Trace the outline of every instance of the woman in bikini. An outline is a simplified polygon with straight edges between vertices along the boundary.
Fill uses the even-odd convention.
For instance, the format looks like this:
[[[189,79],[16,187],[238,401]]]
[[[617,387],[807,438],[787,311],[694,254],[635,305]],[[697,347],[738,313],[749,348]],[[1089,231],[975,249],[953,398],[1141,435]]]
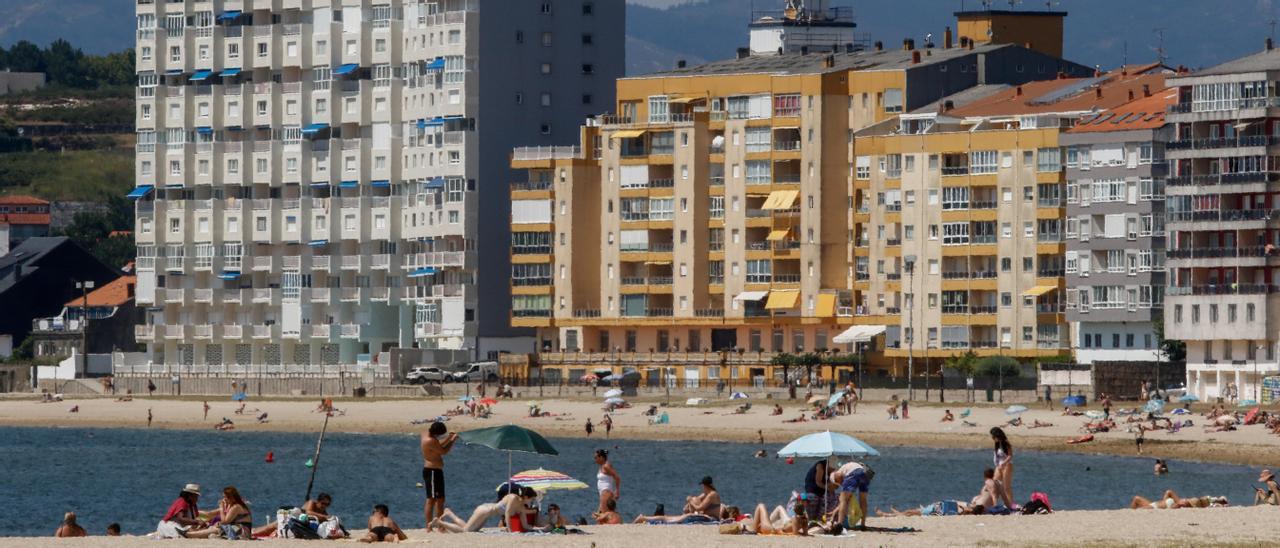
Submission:
[[[535,491],[528,487],[520,487],[496,503],[488,503],[477,506],[468,520],[464,521],[448,508],[428,526],[428,530],[435,530],[452,533],[473,532],[478,532],[485,526],[488,521],[496,517],[501,517],[506,521],[508,531],[514,533],[522,533],[526,531],[521,518],[529,505],[537,496]]]
[[[1005,433],[1000,427],[994,427],[989,431],[994,444],[994,451],[993,458],[995,474],[995,478],[1000,484],[1004,491],[1004,497],[1010,500],[1014,500],[1012,492],[1013,458],[1013,449]]]
[[[594,461],[598,465],[597,480],[597,487],[599,494],[599,505],[597,511],[602,513],[608,511],[607,504],[609,500],[617,500],[620,496],[620,476],[608,461],[608,450],[600,449],[595,452]]]

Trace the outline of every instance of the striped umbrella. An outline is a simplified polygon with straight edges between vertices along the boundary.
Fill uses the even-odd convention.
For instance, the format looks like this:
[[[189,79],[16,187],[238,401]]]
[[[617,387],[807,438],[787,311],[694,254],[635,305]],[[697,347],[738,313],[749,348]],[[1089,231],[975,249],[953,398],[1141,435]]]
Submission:
[[[527,486],[539,492],[544,492],[552,490],[572,490],[589,488],[587,484],[564,474],[539,468],[535,470],[529,470],[517,473],[510,478],[510,482],[523,486]]]

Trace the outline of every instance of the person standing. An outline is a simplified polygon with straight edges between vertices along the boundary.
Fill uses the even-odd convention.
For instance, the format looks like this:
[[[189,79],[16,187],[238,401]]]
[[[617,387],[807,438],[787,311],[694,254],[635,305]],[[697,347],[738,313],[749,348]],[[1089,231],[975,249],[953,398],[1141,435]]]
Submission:
[[[603,416],[602,423],[604,426],[606,433],[606,439],[609,439],[613,426],[613,422],[610,415],[607,413]]]
[[[832,476],[833,483],[838,484],[839,503],[837,507],[829,518],[836,523],[851,528],[856,526],[865,529],[867,515],[869,486],[874,476],[874,472],[863,464],[851,462],[840,467]]]
[[[456,443],[457,433],[448,433],[446,425],[442,422],[437,421],[432,423],[427,432],[421,436],[421,448],[424,464],[422,475],[424,488],[426,492],[426,502],[424,508],[424,514],[425,522],[429,527],[436,518],[443,515],[445,508],[444,458]]]
[[[995,478],[1003,489],[1005,497],[1010,500],[1015,500],[1012,493],[1013,455],[1012,447],[1004,431],[998,427],[994,427],[989,431],[994,444],[994,453],[993,457]]]
[[[153,418],[152,409],[148,407],[147,416],[147,426],[149,429],[152,425]]]
[[[588,418],[586,422],[585,427],[586,437],[590,437],[594,431],[594,426],[589,418]]]
[[[901,403],[901,410],[903,419],[909,419],[909,405],[907,400],[903,399]]]
[[[597,480],[597,488],[599,495],[599,505],[596,512],[605,512],[609,509],[608,505],[611,501],[615,503],[620,496],[620,487],[621,481],[620,476],[608,460],[609,451],[599,448],[594,454],[594,462],[598,465]]]
[[[203,410],[204,420],[207,420],[207,417],[209,412],[211,408],[208,402],[204,400],[203,405]]]
[[[1044,388],[1044,398],[1047,408],[1048,409],[1052,410],[1054,406],[1053,403],[1052,392],[1052,388],[1050,384],[1046,384]]]

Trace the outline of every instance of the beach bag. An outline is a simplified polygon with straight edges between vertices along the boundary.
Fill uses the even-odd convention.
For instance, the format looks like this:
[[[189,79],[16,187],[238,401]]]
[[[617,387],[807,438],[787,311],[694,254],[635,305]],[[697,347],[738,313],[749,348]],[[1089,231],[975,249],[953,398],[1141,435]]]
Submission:
[[[1042,492],[1033,492],[1031,496],[1031,501],[1026,505],[1030,507],[1033,503],[1038,506],[1042,506],[1045,511],[1042,513],[1052,513],[1052,508],[1049,499],[1046,493]],[[1023,513],[1026,514],[1032,513],[1024,511]]]
[[[316,531],[320,538],[326,539],[341,538],[348,536],[347,531],[341,524],[339,518],[333,517],[319,524]]]
[[[158,537],[164,539],[171,539],[184,538],[188,528],[172,521],[160,521],[157,526],[155,534]]]
[[[315,540],[324,538],[313,527],[310,521],[303,519],[290,517],[287,521],[283,522],[280,538],[288,538],[310,540]]]

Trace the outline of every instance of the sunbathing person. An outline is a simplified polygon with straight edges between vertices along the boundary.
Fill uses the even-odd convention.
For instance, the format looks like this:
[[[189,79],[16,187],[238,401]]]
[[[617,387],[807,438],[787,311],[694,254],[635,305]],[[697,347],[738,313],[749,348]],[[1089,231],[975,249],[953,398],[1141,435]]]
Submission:
[[[1000,482],[995,479],[995,474],[994,469],[988,468],[983,472],[984,480],[983,487],[978,495],[971,499],[970,506],[981,506],[985,509],[990,509],[997,512],[1001,507],[1010,509],[1014,508],[1014,505]]]
[[[715,516],[694,512],[690,512],[672,516],[656,515],[639,515],[633,520],[632,524],[665,525],[683,525],[716,523],[725,520],[735,519],[741,515],[739,508],[732,506],[724,506]]]
[[[384,504],[376,504],[368,521],[368,533],[358,541],[364,543],[383,542],[396,543],[408,538],[397,524],[389,515],[389,508]]]
[[[1133,498],[1130,505],[1130,509],[1169,509],[1223,507],[1228,506],[1227,498],[1220,496],[1206,496],[1190,498],[1181,498],[1172,490],[1166,490],[1162,498],[1154,502],[1137,495]]]
[[[701,494],[686,497],[686,503],[682,511],[686,513],[695,513],[710,516],[718,516],[721,509],[721,498],[713,483],[712,476],[705,476],[699,483],[702,490]]]
[[[82,527],[78,525],[75,512],[67,512],[62,522],[55,532],[54,537],[58,538],[79,537],[83,537],[87,536],[87,532]]]
[[[224,417],[221,423],[215,426],[215,430],[224,431],[234,430],[235,426],[233,422],[229,419]]]
[[[1026,428],[1037,428],[1050,427],[1055,426],[1051,423],[1041,421],[1037,419],[1032,424]]]
[[[783,423],[792,423],[807,422],[807,419],[803,411],[797,418],[793,419],[784,420]]]
[[[744,532],[765,535],[797,535],[804,536],[808,534],[807,524],[808,520],[803,505],[797,505],[797,512],[794,516],[788,513],[784,507],[778,506],[771,511],[762,503],[757,505],[753,514],[741,516],[738,522],[739,529]]]
[[[876,513],[877,517],[926,516],[969,515],[979,515],[985,512],[984,505],[970,505],[957,500],[949,500],[947,501],[939,501],[913,509],[908,509],[900,511],[890,505],[890,512],[884,512],[877,509]]]
[[[470,518],[464,522],[451,510],[446,508],[443,514],[428,524],[428,530],[436,530],[453,533],[472,532],[479,532],[491,518],[499,517],[505,520],[509,532],[518,533],[525,532],[522,521],[520,517],[528,506],[537,496],[535,491],[528,487],[521,487],[514,493],[509,494],[498,502],[481,504],[475,508]]]
[[[1064,411],[1061,416],[1081,416],[1085,413],[1078,411],[1074,411],[1069,407],[1064,407]]]
[[[777,404],[776,403],[771,413],[771,416],[779,416],[783,414],[783,410],[781,406]]]

